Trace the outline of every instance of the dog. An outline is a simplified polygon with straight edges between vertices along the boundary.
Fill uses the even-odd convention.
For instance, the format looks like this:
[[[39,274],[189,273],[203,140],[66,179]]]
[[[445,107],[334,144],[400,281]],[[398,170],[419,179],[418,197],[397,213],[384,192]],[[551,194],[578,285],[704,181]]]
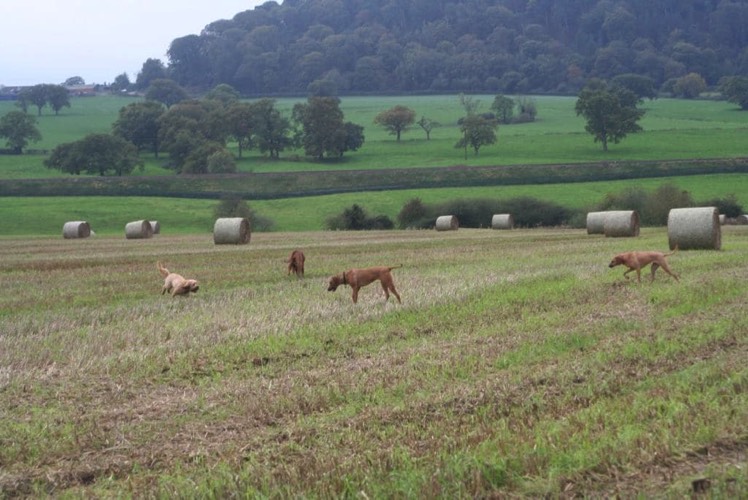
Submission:
[[[400,304],[402,299],[396,290],[392,276],[390,271],[403,266],[398,264],[398,266],[388,267],[384,266],[356,269],[355,268],[333,276],[329,278],[328,291],[333,292],[341,285],[349,285],[352,289],[352,299],[354,304],[357,304],[359,290],[375,281],[379,280],[384,291],[385,295],[385,302],[387,302],[391,291],[395,296]]]
[[[652,251],[634,251],[616,254],[609,264],[609,269],[621,265],[627,266],[628,270],[624,272],[624,277],[628,280],[628,273],[636,270],[638,282],[641,282],[641,270],[651,263],[651,281],[654,282],[656,270],[660,267],[679,282],[678,276],[669,268],[666,258],[676,253],[678,249],[677,246],[673,252],[667,253]]]
[[[297,249],[293,250],[290,256],[287,260],[288,267],[288,271],[287,275],[294,273],[300,279],[304,277],[304,270],[305,256],[303,251]]]
[[[164,284],[162,288],[161,294],[169,293],[173,296],[182,295],[186,295],[197,292],[199,289],[199,284],[197,280],[193,279],[186,279],[182,276],[176,273],[172,273],[159,262],[158,261],[157,266],[159,271],[164,278]]]

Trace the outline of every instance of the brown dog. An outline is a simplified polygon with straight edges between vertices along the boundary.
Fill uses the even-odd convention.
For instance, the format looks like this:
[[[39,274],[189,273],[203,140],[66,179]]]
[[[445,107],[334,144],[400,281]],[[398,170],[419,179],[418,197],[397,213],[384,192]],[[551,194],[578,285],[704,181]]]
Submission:
[[[341,285],[349,285],[352,289],[352,297],[354,304],[357,303],[359,289],[379,279],[385,294],[385,303],[389,298],[389,293],[392,292],[401,304],[401,299],[395,288],[391,272],[392,269],[402,267],[402,265],[397,266],[389,267],[382,266],[359,269],[352,269],[331,277],[329,280],[328,291],[334,291]]]
[[[677,246],[674,251],[669,253],[665,253],[652,251],[636,251],[621,253],[615,256],[609,264],[609,269],[620,265],[624,265],[629,268],[624,273],[624,277],[628,280],[628,273],[636,270],[637,276],[637,280],[641,282],[641,269],[645,267],[651,263],[651,281],[654,281],[656,270],[660,267],[679,282],[678,276],[671,271],[665,258],[677,252]]]
[[[164,279],[164,284],[162,288],[161,295],[168,292],[173,296],[182,295],[186,295],[192,292],[197,292],[199,289],[199,284],[197,280],[193,279],[186,279],[180,275],[175,273],[172,273],[159,262],[158,261],[157,266]]]
[[[288,265],[288,276],[293,272],[300,279],[304,277],[304,268],[305,256],[303,251],[297,249],[293,250],[290,256],[286,261]]]

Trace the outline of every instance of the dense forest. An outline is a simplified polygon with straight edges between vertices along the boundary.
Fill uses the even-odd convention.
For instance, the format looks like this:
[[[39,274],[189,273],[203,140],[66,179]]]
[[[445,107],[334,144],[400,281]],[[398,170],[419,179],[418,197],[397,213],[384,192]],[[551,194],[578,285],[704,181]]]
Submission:
[[[138,77],[137,85],[144,89],[153,78],[166,76],[191,89],[208,89],[225,82],[245,95],[272,95],[310,92],[317,93],[437,92],[576,93],[590,76],[609,79],[626,73],[650,77],[656,89],[668,91],[678,78],[695,74],[711,87],[725,75],[748,75],[748,0],[286,0],[279,4],[272,1],[235,15],[233,19],[210,22],[200,34],[192,34],[172,40],[166,63],[149,58]]]

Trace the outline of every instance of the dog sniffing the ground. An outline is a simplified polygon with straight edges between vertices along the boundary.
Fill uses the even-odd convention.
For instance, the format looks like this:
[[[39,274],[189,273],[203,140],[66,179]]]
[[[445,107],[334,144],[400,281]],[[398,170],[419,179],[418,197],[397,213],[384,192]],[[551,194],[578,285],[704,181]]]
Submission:
[[[288,275],[293,273],[300,279],[304,277],[304,268],[305,256],[303,251],[297,249],[292,252],[290,256],[287,260],[288,268]]]
[[[651,263],[651,281],[654,281],[656,271],[660,267],[679,282],[678,276],[669,268],[666,258],[677,252],[677,246],[674,251],[669,253],[665,253],[653,251],[634,251],[622,253],[615,255],[609,265],[609,269],[621,265],[625,265],[628,269],[624,273],[624,277],[628,280],[628,273],[636,270],[637,276],[637,280],[641,283],[641,270]]]
[[[352,289],[352,299],[354,304],[357,303],[359,290],[375,281],[379,280],[385,295],[385,302],[389,300],[390,291],[394,294],[400,304],[401,298],[396,290],[392,276],[391,271],[396,268],[402,267],[402,265],[390,267],[382,266],[349,270],[333,276],[329,278],[328,291],[334,292],[340,285],[349,285]]]
[[[161,274],[164,278],[164,284],[162,288],[161,294],[169,293],[173,296],[181,295],[185,295],[199,291],[199,284],[197,280],[193,279],[186,279],[182,276],[176,273],[172,273],[159,262],[158,261],[157,266]]]

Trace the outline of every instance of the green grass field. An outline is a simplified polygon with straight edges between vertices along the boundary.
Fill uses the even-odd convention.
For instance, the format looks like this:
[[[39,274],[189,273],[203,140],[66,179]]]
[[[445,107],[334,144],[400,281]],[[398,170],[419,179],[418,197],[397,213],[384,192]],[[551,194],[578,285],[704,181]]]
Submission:
[[[747,227],[722,227],[722,251],[681,251],[668,259],[680,282],[660,272],[655,283],[624,281],[621,269],[606,267],[614,253],[635,248],[667,249],[665,228],[645,229],[637,239],[604,238],[571,229],[419,231],[258,233],[247,246],[215,246],[209,234],[161,235],[145,241],[98,235],[85,240],[33,237],[0,240],[0,497],[135,498],[231,497],[294,498],[689,497],[697,484],[707,484],[712,498],[743,498],[748,495],[748,392]],[[349,267],[404,264],[393,273],[404,303],[385,303],[377,284],[365,288],[354,307],[348,287],[327,293],[326,278]],[[178,298],[161,295],[156,261],[202,283],[197,295]],[[287,276],[284,260],[296,246],[307,252],[307,275],[303,282]]]

